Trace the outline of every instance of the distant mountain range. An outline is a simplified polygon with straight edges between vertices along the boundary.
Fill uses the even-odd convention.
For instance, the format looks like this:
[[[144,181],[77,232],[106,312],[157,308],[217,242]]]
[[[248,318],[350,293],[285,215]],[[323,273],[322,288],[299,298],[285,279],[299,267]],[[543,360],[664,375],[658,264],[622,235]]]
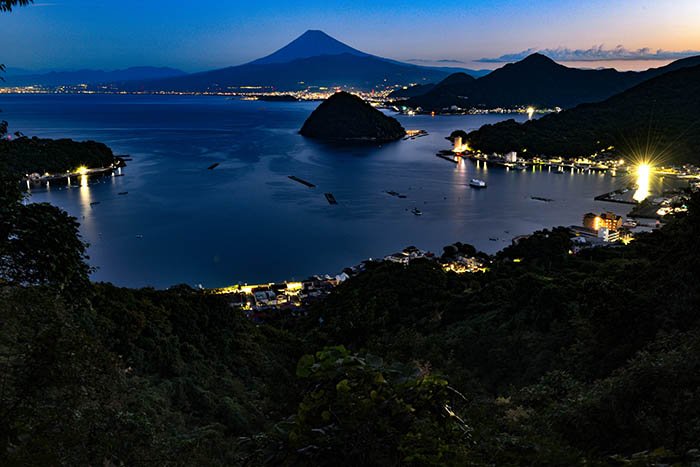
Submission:
[[[520,124],[510,120],[492,125],[486,125],[468,135],[468,139],[473,148],[489,153],[527,150],[526,155],[565,156],[587,156],[613,145],[622,155],[634,158],[648,157],[660,162],[700,162],[700,76],[700,65],[682,68],[672,67],[672,71],[650,79],[600,103],[584,104],[563,112],[550,114],[539,119]]]
[[[267,56],[243,65],[235,66],[178,77],[129,83],[126,89],[149,91],[161,90],[178,91],[218,91],[236,89],[247,86],[261,86],[268,89],[283,90],[295,90],[315,86],[346,86],[364,89],[370,89],[394,84],[427,83],[440,81],[457,69],[435,68],[408,64],[372,55],[355,49],[333,38],[321,31],[309,30],[286,46]]]
[[[8,69],[4,77],[6,81],[1,85],[10,87],[21,86],[54,86],[88,84],[93,85],[115,83],[137,80],[149,80],[183,76],[188,74],[181,70],[165,67],[148,67],[144,66],[110,71],[86,69],[73,71],[55,71],[40,73],[17,69]]]
[[[600,101],[642,82],[671,71],[690,66],[700,64],[700,56],[682,59],[663,67],[640,72],[621,72],[613,69],[587,70],[566,67],[541,54],[535,53],[518,62],[506,65],[481,78],[476,79],[463,73],[450,76],[421,95],[411,98],[403,104],[412,108],[421,108],[426,111],[438,111],[455,106],[461,108],[488,108],[532,105],[543,108],[551,108],[558,106],[566,109],[582,103]]]

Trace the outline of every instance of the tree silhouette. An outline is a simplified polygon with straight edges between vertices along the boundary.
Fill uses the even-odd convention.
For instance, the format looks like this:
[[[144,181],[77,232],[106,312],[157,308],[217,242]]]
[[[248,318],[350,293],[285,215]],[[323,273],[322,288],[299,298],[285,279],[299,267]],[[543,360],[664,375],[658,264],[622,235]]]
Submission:
[[[21,6],[25,6],[33,3],[33,0],[0,0],[0,12],[8,12],[12,11],[13,7]]]
[[[8,12],[12,11],[13,7],[20,6],[24,6],[34,2],[33,0],[0,0],[0,12]],[[4,120],[0,122],[0,138],[6,134],[8,123]],[[0,72],[5,72],[5,65],[0,63]],[[4,80],[0,75],[0,81],[4,81]]]

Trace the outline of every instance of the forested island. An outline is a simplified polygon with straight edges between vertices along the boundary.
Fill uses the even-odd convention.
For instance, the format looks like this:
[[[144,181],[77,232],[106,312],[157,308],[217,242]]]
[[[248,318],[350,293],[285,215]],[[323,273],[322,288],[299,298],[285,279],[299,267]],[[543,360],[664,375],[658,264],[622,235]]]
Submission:
[[[346,142],[386,142],[398,140],[406,135],[406,131],[396,119],[385,115],[357,96],[346,92],[337,92],[320,104],[312,113],[306,121],[300,131],[300,135],[329,141]]]
[[[24,136],[9,140],[5,138],[0,138],[0,163],[4,166],[6,171],[23,176],[27,174],[36,173],[42,174],[46,173],[55,174],[75,171],[78,167],[97,168],[108,167],[116,162],[115,156],[110,148],[105,144],[93,141],[78,142],[70,139],[46,139],[34,137],[30,138]]]

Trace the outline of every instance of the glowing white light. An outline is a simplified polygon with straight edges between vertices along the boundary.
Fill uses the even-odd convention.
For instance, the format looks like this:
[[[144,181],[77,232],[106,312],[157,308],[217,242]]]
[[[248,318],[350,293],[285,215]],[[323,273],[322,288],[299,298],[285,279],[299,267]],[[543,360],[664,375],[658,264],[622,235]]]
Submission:
[[[650,182],[651,174],[652,170],[650,165],[646,163],[642,163],[637,166],[636,174],[637,176],[637,189],[635,192],[633,197],[635,201],[640,202],[647,198],[650,194]]]

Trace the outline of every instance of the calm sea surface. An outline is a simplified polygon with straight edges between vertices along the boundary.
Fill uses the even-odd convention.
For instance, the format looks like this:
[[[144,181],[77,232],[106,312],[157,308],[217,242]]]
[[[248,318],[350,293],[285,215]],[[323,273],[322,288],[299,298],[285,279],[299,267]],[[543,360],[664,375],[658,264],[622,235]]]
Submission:
[[[376,147],[340,148],[301,138],[296,132],[317,103],[247,102],[214,97],[70,95],[0,96],[0,107],[12,130],[42,137],[92,139],[107,143],[119,154],[130,154],[134,159],[124,171],[125,175],[78,187],[32,191],[32,201],[47,201],[63,208],[80,220],[82,236],[89,244],[90,263],[97,268],[93,279],[122,285],[166,287],[177,283],[200,284],[209,287],[248,282],[300,279],[316,273],[335,273],[368,257],[380,257],[411,245],[438,252],[447,244],[461,240],[491,254],[509,244],[514,236],[557,225],[580,224],[583,213],[611,209],[623,215],[629,207],[593,201],[594,196],[621,187],[626,180],[596,173],[556,174],[545,171],[508,171],[502,168],[477,166],[470,162],[456,165],[435,156],[436,151],[449,147],[445,138],[454,129],[471,129],[503,119],[499,116],[429,117],[398,117],[406,129],[426,129],[430,136]],[[486,180],[489,188],[478,191],[467,186],[472,177]],[[296,175],[317,185],[313,190],[286,178]],[[332,192],[340,204],[329,205],[323,193]],[[391,190],[407,195],[405,200],[385,194]],[[554,202],[535,201],[532,196],[551,198]],[[423,212],[422,217],[410,213],[415,206]],[[221,163],[215,170],[206,170],[214,162]]]

